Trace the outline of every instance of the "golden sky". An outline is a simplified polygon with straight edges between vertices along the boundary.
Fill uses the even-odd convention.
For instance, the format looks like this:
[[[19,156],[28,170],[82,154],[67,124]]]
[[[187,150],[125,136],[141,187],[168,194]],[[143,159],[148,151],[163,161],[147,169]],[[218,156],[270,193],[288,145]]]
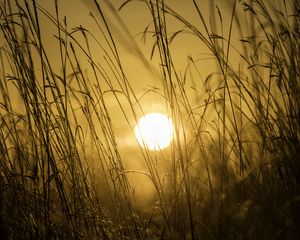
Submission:
[[[114,134],[121,154],[126,155],[124,166],[132,170],[146,170],[145,162],[141,161],[143,157],[137,141],[134,135],[134,130],[136,122],[133,111],[137,114],[137,118],[141,117],[143,113],[158,112],[169,115],[158,52],[155,52],[152,59],[150,58],[155,37],[152,33],[147,34],[146,40],[142,38],[144,29],[149,25],[149,31],[153,30],[152,19],[146,4],[142,1],[131,1],[119,11],[120,5],[121,7],[125,0],[99,0],[107,23],[117,47],[125,75],[128,82],[124,82],[120,75],[120,71],[113,71],[114,64],[106,62],[112,55],[108,44],[105,39],[108,35],[96,6],[92,0],[58,0],[58,19],[63,26],[66,18],[66,29],[79,44],[78,45],[73,41],[82,70],[90,81],[92,87],[96,80],[89,61],[80,48],[85,45],[84,38],[79,28],[87,29],[92,35],[88,35],[93,62],[104,69],[110,82],[106,82],[103,76],[99,76],[101,88],[104,92],[103,96],[112,122]],[[185,81],[183,85],[186,96],[194,115],[199,117],[202,110],[201,106],[205,104],[205,80],[209,74],[214,73],[220,70],[208,49],[199,38],[192,34],[183,32],[177,36],[169,46],[175,68],[179,77],[180,81]],[[229,36],[231,14],[234,1],[211,1],[197,1],[204,20],[209,29],[209,34],[215,34],[221,36],[225,39],[222,46],[225,53],[227,49],[227,40]],[[61,61],[57,26],[41,13],[45,11],[55,18],[56,13],[54,1],[36,0],[41,9],[39,17],[42,38],[46,52],[54,71],[58,76],[62,74],[62,65]],[[205,30],[192,0],[164,0],[166,4],[201,32],[205,35]],[[235,69],[242,67],[236,59],[240,54],[233,49],[241,50],[238,44],[240,37],[252,36],[247,24],[252,21],[245,21],[241,17],[240,22],[244,36],[239,35],[237,26],[233,25],[230,50],[228,58],[231,63],[236,64]],[[167,14],[166,17],[168,33],[172,34],[179,30],[187,31],[182,22]],[[179,124],[187,137],[191,134],[187,119],[189,118],[187,109]],[[206,114],[206,121],[211,123],[216,115],[216,107]],[[236,12],[247,19],[248,15],[244,11],[240,3]],[[218,77],[208,84],[213,88],[218,86]],[[130,85],[131,89],[128,95],[124,94],[124,89]],[[72,74],[73,69],[67,66],[67,75]],[[168,160],[169,149],[163,153]],[[101,123],[95,130],[101,133]],[[37,68],[36,73],[38,77],[42,69]],[[85,129],[87,122],[83,122],[81,126]],[[18,97],[12,100],[18,105]],[[178,101],[183,101],[179,93]],[[186,80],[184,80],[184,74],[188,74]],[[64,39],[68,37],[61,32]],[[194,68],[191,59],[196,63]],[[98,20],[100,28],[96,25]],[[92,158],[93,152],[89,151]],[[140,176],[145,179],[145,174]],[[222,41],[216,37],[216,41]],[[247,51],[251,54],[251,48]],[[67,51],[71,52],[70,46]],[[143,188],[145,181],[142,186],[136,186]],[[258,31],[257,36],[262,33]],[[103,36],[102,29],[105,33]],[[86,50],[86,46],[82,48]]]

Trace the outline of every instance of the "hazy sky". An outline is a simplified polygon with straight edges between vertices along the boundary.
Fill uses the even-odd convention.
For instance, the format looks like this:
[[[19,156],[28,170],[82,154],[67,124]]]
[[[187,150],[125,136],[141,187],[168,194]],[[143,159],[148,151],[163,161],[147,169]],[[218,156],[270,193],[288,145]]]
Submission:
[[[152,19],[146,4],[141,1],[133,1],[117,12],[118,16],[107,5],[103,4],[106,1],[99,1],[104,10],[104,13],[117,44],[119,50],[125,73],[141,106],[145,112],[166,112],[165,100],[162,96],[163,92],[162,80],[160,74],[159,61],[157,51],[151,62],[150,59],[152,47],[155,40],[153,34],[148,34],[145,43],[142,39],[141,32],[151,23]],[[211,60],[207,50],[199,39],[190,34],[184,34],[177,37],[170,46],[170,50],[173,54],[173,60],[179,75],[183,75],[189,62],[187,57],[191,57],[198,62],[198,68],[199,72],[195,73],[192,80],[186,82],[186,90],[190,99],[190,103],[196,107],[202,103],[197,100],[196,95],[202,94],[199,92],[195,93],[194,88],[201,89],[201,84],[208,74],[215,71],[215,62]],[[100,16],[95,5],[92,0],[58,0],[59,12],[59,17],[62,23],[65,16],[67,23],[67,28],[70,32],[77,27],[81,26],[89,30],[104,49],[108,48],[103,37],[93,18],[89,14],[91,11],[98,21]],[[129,151],[137,151],[137,144],[122,112],[112,92],[108,92],[105,96],[109,109],[115,130],[117,140],[120,144],[120,148]],[[57,73],[61,72],[61,63],[59,59],[59,51],[58,42],[54,35],[57,35],[57,29],[54,24],[40,14],[40,18],[42,35],[51,63],[55,68]],[[193,1],[185,0],[167,0],[164,2],[194,25],[200,29],[202,28],[200,19],[193,5]],[[91,40],[91,47],[94,59],[98,63],[102,66],[107,67],[104,61],[105,54],[96,42]],[[170,33],[183,29],[183,24],[171,17],[167,17],[167,26]],[[210,11],[213,1],[199,1],[199,6],[206,20],[209,21]],[[48,12],[55,16],[55,8],[54,1],[50,1],[38,0],[37,3]],[[130,108],[124,96],[119,93],[118,97],[130,121],[134,124],[133,117],[130,113]],[[93,78],[87,59],[82,55],[81,63],[88,76]],[[117,11],[124,1],[124,0],[111,0],[110,3]],[[148,61],[146,65],[137,53],[136,48],[140,50],[144,58]],[[79,32],[74,34],[77,39],[83,39]],[[110,89],[104,83],[104,88]],[[115,89],[119,89],[115,82]],[[149,30],[154,27],[151,24]],[[223,11],[226,12],[224,7]]]
[[[162,92],[162,83],[160,74],[158,54],[155,54],[151,62],[150,59],[152,47],[155,40],[153,35],[148,34],[145,44],[140,33],[151,23],[151,17],[146,5],[143,1],[131,1],[118,13],[120,18],[103,3],[107,1],[99,1],[103,9],[110,28],[116,41],[121,57],[125,73],[136,95],[145,111],[164,111],[164,98],[160,95],[154,92],[146,92],[152,89]],[[211,73],[215,71],[215,62],[211,60],[207,49],[198,38],[190,34],[182,34],[175,38],[170,46],[170,50],[173,55],[173,60],[179,75],[183,75],[189,62],[187,57],[191,57],[197,61],[199,71],[193,77],[193,81],[186,82],[186,90],[193,92],[192,88],[200,87],[197,84],[201,82]],[[107,47],[99,29],[92,17],[88,15],[91,11],[97,20],[101,18],[92,0],[58,0],[59,12],[59,17],[62,22],[65,16],[67,20],[67,28],[70,32],[77,27],[81,26],[89,30],[103,47]],[[50,58],[52,64],[58,73],[61,71],[60,66],[58,40],[53,36],[57,34],[57,29],[54,24],[40,14],[42,36],[46,45],[46,51]],[[167,4],[199,29],[203,29],[200,19],[194,6],[192,0],[165,0],[166,5]],[[198,1],[200,9],[209,25],[209,18],[213,17],[212,6],[217,2],[219,6],[221,1]],[[167,17],[167,26],[170,33],[183,29],[183,24],[171,17]],[[95,42],[91,43],[95,61],[103,65],[104,53]],[[110,104],[110,110],[117,119],[121,119],[121,113],[112,94],[107,94]],[[55,16],[55,8],[54,1],[37,0],[37,3],[48,12]],[[221,10],[224,17],[224,32],[228,31],[228,11],[224,6]],[[113,0],[109,1],[116,10],[124,3],[124,0]],[[136,47],[138,47],[147,61],[147,66],[136,53]],[[81,64],[87,68],[89,67],[87,61],[83,59]],[[122,124],[116,125],[123,130]],[[79,33],[75,37],[82,38]],[[192,98],[190,103],[194,104]],[[150,25],[150,30],[154,27]],[[88,69],[88,75],[91,75]],[[129,30],[127,31],[124,26]]]
[[[102,4],[107,1],[98,1],[103,8],[106,19],[114,37],[120,54],[125,73],[141,106],[145,112],[165,112],[165,99],[161,96],[164,95],[157,51],[152,60],[150,60],[151,52],[155,39],[153,34],[148,34],[145,43],[142,39],[142,33],[147,26],[151,23],[152,19],[146,4],[142,1],[131,1],[119,11],[116,12],[125,0],[111,0],[110,3],[115,10],[111,10],[107,4]],[[192,108],[202,104],[195,95],[201,95],[202,82],[208,75],[216,70],[216,64],[211,59],[207,49],[198,38],[190,34],[182,34],[177,36],[170,46],[170,49],[177,72],[180,76],[184,75],[187,66],[190,62],[187,58],[192,57],[197,63],[198,70],[193,72],[193,76],[186,82],[186,89]],[[89,30],[97,41],[90,40],[94,60],[106,69],[105,56],[102,46],[105,50],[109,49],[94,19],[89,15],[90,11],[98,21],[100,16],[95,5],[92,0],[58,0],[59,14],[59,18],[62,23],[65,16],[67,23],[67,28],[69,32],[80,26]],[[121,110],[112,92],[105,94],[116,133],[122,146],[128,151],[128,147],[137,148],[136,143],[132,135],[128,134],[130,130]],[[55,70],[58,74],[61,73],[61,65],[58,41],[55,35],[57,35],[57,27],[40,13],[40,19],[42,35],[46,47],[46,51]],[[199,17],[192,1],[186,0],[167,0],[164,2],[195,26],[200,29],[204,30]],[[209,26],[210,17],[214,17],[212,9],[215,1],[198,1],[200,9]],[[167,16],[167,25],[169,33],[175,32],[183,29],[183,24],[178,22],[175,18]],[[54,1],[50,1],[38,0],[37,3],[49,13],[55,16],[55,8]],[[77,54],[83,58],[80,59],[83,69],[90,78],[94,78],[87,60],[83,55]],[[130,108],[126,102],[124,96],[118,95],[120,101],[131,122]],[[224,17],[224,35],[228,30],[228,11],[224,6],[221,10]],[[77,31],[73,36],[80,41],[84,40],[80,32]],[[142,53],[147,62],[146,64],[137,52],[137,48]],[[117,83],[114,83],[115,90],[119,90]],[[149,30],[153,29],[153,25],[150,25]],[[104,83],[104,88],[110,89]],[[195,94],[195,88],[199,91]],[[218,19],[215,24],[218,26]],[[220,4],[220,0],[215,2]]]
[[[142,32],[151,23],[152,19],[146,4],[142,1],[132,1],[119,11],[117,11],[125,0],[114,0],[108,1],[115,10],[110,9],[105,0],[99,0],[108,24],[118,48],[125,73],[134,93],[145,113],[150,112],[166,112],[164,93],[157,51],[152,60],[150,58],[152,49],[155,39],[153,34],[148,34],[145,43],[142,39]],[[175,67],[179,76],[183,76],[187,67],[191,62],[187,59],[192,58],[198,67],[189,72],[188,79],[184,86],[191,108],[195,109],[204,104],[204,99],[200,97],[204,94],[203,81],[208,75],[218,70],[216,63],[211,57],[208,50],[198,38],[191,34],[179,34],[170,46]],[[109,73],[113,89],[122,92],[118,82],[119,78],[110,73],[110,65],[105,62],[108,56],[104,53],[110,49],[95,21],[102,21],[93,0],[58,0],[59,12],[59,18],[62,24],[65,16],[69,33],[81,26],[93,34],[94,40],[90,36],[91,49],[94,61],[102,67]],[[129,169],[145,169],[144,163],[139,160],[142,156],[134,137],[134,133],[128,125],[127,119],[133,129],[135,123],[129,104],[121,93],[114,95],[112,91],[108,91],[104,96],[114,128],[116,140],[119,145],[121,153],[126,153],[126,161],[125,166]],[[202,13],[210,32],[228,37],[230,24],[232,1],[199,1],[199,8]],[[58,75],[62,72],[58,40],[54,37],[58,34],[57,27],[50,20],[40,14],[41,32],[46,52],[55,71]],[[205,31],[192,0],[165,0],[166,3],[205,35]],[[92,82],[95,78],[88,60],[77,45],[77,51],[82,68]],[[173,17],[166,15],[168,33],[174,33],[179,30],[185,30],[183,24]],[[55,16],[55,6],[53,0],[37,0],[38,4],[53,16]],[[84,39],[78,30],[71,35],[82,44]],[[232,34],[232,47],[238,47],[236,44],[241,36]],[[101,83],[104,90],[111,90],[109,85],[101,78]],[[237,55],[230,53],[230,60],[234,59]],[[248,34],[247,29],[244,25],[243,33]],[[182,122],[186,132],[188,137],[188,129]],[[73,69],[69,68],[67,74],[71,74]],[[138,109],[132,99],[133,107]],[[240,5],[238,11],[244,11]],[[153,30],[153,25],[150,25],[149,30]],[[95,19],[90,16],[90,12],[94,15]],[[245,12],[241,12],[242,16],[246,16]],[[138,117],[142,115],[138,110]],[[96,130],[100,132],[100,126]],[[119,106],[116,96],[121,105]],[[143,56],[139,55],[139,50]],[[216,3],[219,8],[215,7]]]

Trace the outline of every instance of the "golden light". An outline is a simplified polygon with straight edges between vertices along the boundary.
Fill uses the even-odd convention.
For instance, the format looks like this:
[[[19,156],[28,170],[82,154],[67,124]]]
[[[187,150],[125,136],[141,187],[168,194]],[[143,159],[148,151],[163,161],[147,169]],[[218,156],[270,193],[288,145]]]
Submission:
[[[135,129],[135,134],[138,141],[141,146],[144,146],[151,150],[156,151],[163,149],[169,146],[172,140],[173,136],[173,127],[172,120],[165,115],[160,113],[149,113],[140,119]]]

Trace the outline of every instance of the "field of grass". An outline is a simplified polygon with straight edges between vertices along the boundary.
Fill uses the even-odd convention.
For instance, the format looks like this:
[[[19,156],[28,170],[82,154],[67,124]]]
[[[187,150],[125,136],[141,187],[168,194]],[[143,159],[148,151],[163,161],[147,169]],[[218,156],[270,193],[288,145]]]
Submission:
[[[300,0],[255,0],[207,1],[189,0],[196,18],[195,22],[172,7],[172,0],[127,0],[115,9],[111,1],[91,0],[88,5],[91,9],[90,21],[93,26],[69,26],[68,17],[61,14],[60,0],[52,0],[53,11],[47,10],[42,1],[28,0],[1,0],[0,11],[0,201],[0,239],[209,239],[213,240],[230,239],[300,239]],[[167,149],[155,152],[138,145],[134,136],[134,125],[146,111],[143,98],[151,95],[154,107],[157,99],[174,122],[174,139]],[[151,20],[137,38],[132,38],[118,14],[125,12],[136,5],[142,6]],[[127,69],[129,52],[159,81],[147,86],[143,93],[138,92],[136,84]],[[120,121],[127,129],[127,134],[135,144],[134,150],[128,150],[118,128]],[[193,53],[185,56],[184,65],[178,59],[179,43],[187,50],[192,49]],[[131,167],[133,157],[143,167],[137,168]],[[112,17],[122,28],[121,34],[112,23]],[[208,61],[213,67],[211,72],[204,73],[208,68]],[[143,45],[140,36],[148,43]]]

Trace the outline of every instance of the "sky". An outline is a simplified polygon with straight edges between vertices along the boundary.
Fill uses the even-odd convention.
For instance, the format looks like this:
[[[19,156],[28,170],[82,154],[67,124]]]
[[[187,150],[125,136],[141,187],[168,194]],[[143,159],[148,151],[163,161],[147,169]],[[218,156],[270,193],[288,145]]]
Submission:
[[[164,99],[153,92],[147,93],[150,88],[162,88],[157,54],[150,62],[151,51],[154,40],[150,33],[147,37],[145,44],[140,34],[151,21],[151,17],[145,4],[139,1],[133,1],[129,3],[118,12],[120,19],[118,19],[114,13],[104,6],[106,17],[115,37],[124,67],[125,72],[134,90],[146,111],[163,111],[164,103],[158,103]],[[60,18],[66,17],[68,24],[68,30],[80,26],[90,30],[101,44],[104,42],[100,32],[89,13],[92,12],[96,18],[100,17],[95,6],[92,1],[74,0],[58,1]],[[210,57],[206,55],[206,50],[196,38],[188,36],[184,36],[176,38],[171,46],[171,51],[174,52],[174,61],[179,71],[183,74],[188,63],[188,56],[205,59]],[[60,62],[55,60],[58,58],[57,41],[53,36],[56,32],[56,28],[47,20],[42,22],[45,26],[43,35],[48,47],[48,51],[52,61],[59,68]],[[192,5],[192,1],[179,1],[171,0],[166,2],[190,20],[197,24],[196,13]],[[39,0],[39,4],[49,12],[55,13],[53,1],[43,1]],[[204,79],[212,70],[210,66],[213,66],[209,60],[201,60],[207,65],[200,70],[204,71],[201,74]],[[175,31],[183,25],[181,24],[176,24],[174,20],[170,19],[169,27],[171,31]],[[103,60],[103,54],[96,46],[94,57],[101,63]],[[136,52],[135,48],[139,48],[144,57],[153,69],[149,70],[149,65],[145,65],[140,56]],[[116,10],[121,6],[124,1],[118,0],[110,1]],[[117,103],[111,100],[111,109],[113,109]],[[116,114],[119,110],[112,110],[112,114]],[[128,30],[123,30],[125,25]],[[153,102],[154,97],[157,101]],[[121,24],[119,20],[123,20]]]
[[[125,74],[144,113],[153,112],[167,113],[166,102],[163,96],[163,85],[157,51],[152,60],[150,59],[154,38],[153,34],[148,34],[145,42],[141,34],[151,21],[151,16],[143,1],[132,1],[118,11],[124,0],[113,0],[111,1],[100,1],[109,27],[116,42],[119,51]],[[203,103],[198,97],[204,94],[201,90],[203,81],[208,75],[216,70],[216,64],[208,53],[207,49],[198,38],[188,34],[177,36],[170,46],[170,50],[173,54],[174,63],[179,75],[183,76],[191,58],[197,62],[198,71],[191,71],[190,80],[186,82],[186,89],[192,108],[196,108]],[[126,156],[125,168],[140,171],[147,169],[139,148],[133,132],[135,122],[134,117],[131,113],[131,107],[122,94],[117,94],[119,104],[113,91],[109,91],[104,95],[108,107],[120,153]],[[96,23],[101,18],[92,0],[58,0],[59,12],[59,18],[62,23],[65,17],[67,24],[67,28],[70,32],[81,26],[91,32],[95,38],[90,40],[94,61],[102,66],[110,73],[109,67],[105,62],[108,46]],[[57,29],[54,24],[41,14],[40,19],[42,36],[51,64],[59,75],[62,71],[57,37]],[[168,0],[164,2],[195,26],[204,31],[201,21],[192,1],[180,0]],[[198,1],[205,20],[209,22],[210,16],[214,16],[211,11],[214,1]],[[183,28],[183,24],[171,17],[167,17],[168,32],[175,32]],[[55,6],[53,1],[38,0],[37,3],[48,12],[55,16]],[[79,59],[84,72],[92,79],[93,75],[83,53],[78,53]],[[144,196],[145,187],[153,192],[149,178],[148,181],[133,181]],[[224,15],[224,35],[228,30],[228,10],[225,6],[222,10]],[[84,41],[79,31],[72,35],[79,41]],[[114,79],[113,86],[115,90],[121,90],[117,83],[118,79]],[[164,157],[168,158],[171,149],[163,151]],[[111,89],[107,84],[103,83],[104,91]],[[137,174],[141,179],[146,180],[148,176]],[[142,111],[137,111],[138,117],[142,117]],[[161,169],[165,167],[159,162]],[[101,132],[100,125],[97,131]],[[159,157],[159,153],[153,153]],[[216,31],[221,30],[216,27]],[[90,12],[95,18],[91,17]],[[106,2],[111,4],[102,4]]]
[[[161,73],[157,51],[151,60],[150,59],[153,44],[155,40],[153,35],[148,34],[146,40],[142,39],[142,31],[151,23],[152,18],[146,5],[143,1],[130,1],[119,11],[119,7],[126,1],[122,0],[112,0],[110,1],[99,1],[118,48],[125,73],[130,84],[144,112],[166,112]],[[208,49],[197,38],[190,34],[178,34],[170,46],[174,63],[179,75],[183,76],[192,57],[197,63],[198,70],[191,72],[190,81],[186,82],[186,91],[192,106],[196,107],[202,104],[198,99],[203,87],[201,84],[209,74],[216,71],[216,63],[208,53]],[[81,26],[90,31],[96,39],[90,40],[94,60],[102,66],[106,65],[104,61],[105,57],[104,50],[109,49],[95,21],[101,19],[93,0],[58,0],[59,18],[62,23],[66,19],[68,32]],[[105,96],[109,106],[109,111],[111,115],[116,133],[120,138],[121,146],[125,148],[131,147],[136,148],[136,141],[128,134],[129,126],[112,92],[107,92]],[[57,28],[49,19],[40,14],[40,19],[42,35],[50,61],[57,73],[62,72],[57,36]],[[165,3],[195,26],[204,31],[201,21],[192,1],[180,0],[165,0]],[[215,4],[221,7],[224,24],[224,35],[228,30],[229,5],[222,5],[222,1],[198,1],[199,7],[208,25],[211,18],[215,18],[216,11]],[[170,33],[183,29],[183,24],[171,17],[167,17],[167,26]],[[54,1],[37,0],[37,4],[55,17],[55,8]],[[83,54],[78,53],[82,65],[89,77],[93,77],[89,69],[90,67]],[[126,113],[130,112],[130,108],[122,95],[118,96]],[[74,34],[75,38],[82,42],[82,36],[79,32]],[[216,20],[216,26],[212,26],[216,32],[220,31],[218,20]],[[120,90],[116,79],[114,86],[116,90]],[[109,87],[104,85],[104,90],[109,90]],[[131,115],[130,122],[134,122]],[[96,18],[91,18],[90,13]],[[195,93],[195,89],[201,90]],[[143,114],[139,112],[139,117]]]
[[[111,30],[115,38],[120,52],[121,60],[124,64],[124,71],[145,113],[150,112],[156,112],[167,113],[165,105],[165,99],[161,96],[163,89],[157,55],[156,54],[150,62],[151,51],[154,40],[150,33],[147,38],[145,43],[142,39],[142,33],[147,25],[151,22],[151,17],[145,4],[140,1],[133,1],[124,6],[120,11],[116,12],[120,18],[112,11],[103,4],[104,12]],[[129,127],[127,122],[113,94],[107,93],[106,98],[116,137],[121,155],[126,156],[123,160],[126,169],[141,171],[147,171],[147,167],[145,163],[137,142],[134,137],[133,131]],[[173,58],[177,68],[181,74],[184,74],[188,61],[189,56],[195,59],[200,58],[204,66],[200,68],[202,72],[194,78],[205,78],[214,68],[215,63],[208,59],[207,50],[197,38],[186,35],[174,40],[169,49],[174,53]],[[69,29],[80,26],[89,29],[96,37],[101,44],[105,45],[103,37],[89,13],[92,12],[96,18],[100,18],[96,8],[92,1],[74,0],[58,1],[59,5],[61,19],[66,16]],[[138,197],[149,195],[147,200],[155,191],[149,178],[143,174],[133,173],[128,176],[135,188],[136,193]],[[165,2],[196,25],[200,26],[200,22],[191,1],[175,0],[168,0]],[[54,51],[57,41],[52,37],[56,30],[53,25],[45,20],[44,38],[49,44],[50,55],[53,54],[52,61],[57,63],[56,58],[58,53]],[[130,122],[134,122],[133,116],[129,114],[130,109],[124,97],[118,96]],[[183,26],[178,24],[173,18],[168,19],[169,32],[176,31]],[[50,12],[54,12],[54,6],[52,1],[45,1],[39,0],[40,4]],[[103,52],[99,51],[99,47],[95,47],[94,56],[99,63],[103,64]],[[114,0],[110,2],[116,10],[123,4],[124,0]],[[147,62],[146,64],[137,53],[136,48],[140,50]],[[196,83],[188,82],[191,86],[187,88],[187,91],[193,91],[190,87],[197,88]],[[158,169],[163,172],[164,163],[157,163]],[[164,157],[168,158],[170,148],[164,151]],[[160,153],[157,152],[155,158],[161,158]],[[201,5],[208,9],[208,6]],[[208,11],[203,11],[206,15]],[[149,92],[149,89],[155,90]]]
[[[145,112],[150,112],[154,111],[165,112],[165,101],[161,94],[163,89],[158,56],[157,51],[152,60],[150,60],[151,52],[154,41],[154,36],[149,33],[144,43],[141,34],[151,21],[151,16],[144,1],[131,1],[119,11],[118,10],[125,0],[112,0],[110,1],[100,1],[109,26],[116,41],[123,65],[125,73],[137,97]],[[199,61],[199,72],[194,77],[196,81],[187,83],[187,90],[193,95],[193,89],[198,88],[197,83],[203,81],[211,72],[215,71],[215,62],[210,60],[210,58],[205,47],[196,37],[187,34],[176,37],[170,46],[170,50],[173,54],[174,63],[179,74],[183,75],[189,62],[189,57]],[[89,30],[104,49],[107,48],[105,41],[93,18],[89,15],[90,11],[94,15],[96,20],[101,19],[93,0],[58,0],[59,13],[59,18],[62,23],[66,17],[67,25],[67,29],[70,31],[81,26]],[[49,57],[51,64],[57,73],[61,73],[61,65],[57,37],[57,29],[53,23],[47,18],[40,14],[40,20],[42,37],[46,45],[46,51]],[[201,28],[200,20],[194,7],[192,1],[180,0],[166,0],[165,3],[178,12],[194,25]],[[113,118],[120,122],[115,123],[116,130],[120,135],[124,135],[122,142],[123,146],[129,147],[125,144],[131,144],[132,140],[126,140],[127,135],[124,130],[128,128],[113,94],[109,93],[106,94],[109,104],[109,110]],[[95,61],[103,65],[104,54],[97,43],[91,40],[91,44]],[[55,17],[55,8],[54,1],[36,0],[37,4]],[[210,10],[214,1],[199,1],[199,6],[204,14],[204,18],[209,19]],[[167,19],[169,32],[174,32],[183,27],[178,21],[171,17]],[[82,54],[82,66],[90,67]],[[74,34],[77,39],[82,40],[82,36],[78,33]],[[137,48],[142,53],[143,57],[137,54]],[[110,10],[111,6],[116,10]],[[103,4],[108,2],[112,5]],[[87,73],[92,77],[90,72]]]

